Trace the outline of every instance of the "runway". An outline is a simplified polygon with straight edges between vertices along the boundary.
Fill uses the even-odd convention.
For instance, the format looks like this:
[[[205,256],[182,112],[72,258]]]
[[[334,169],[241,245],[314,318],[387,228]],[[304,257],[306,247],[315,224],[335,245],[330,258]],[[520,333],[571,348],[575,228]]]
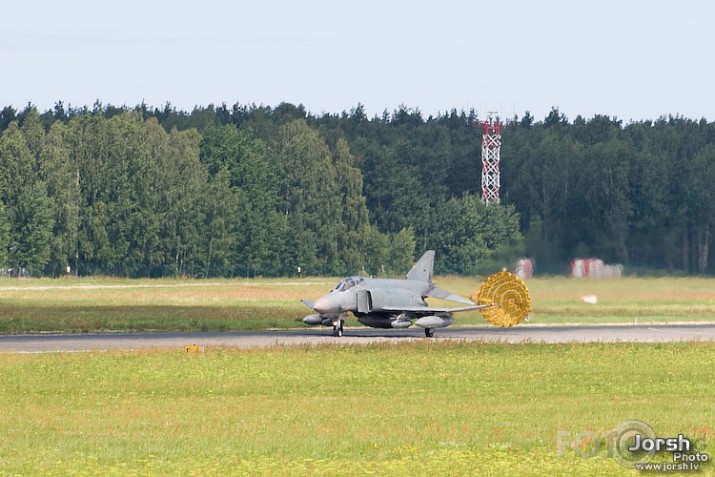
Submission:
[[[24,353],[98,351],[129,349],[182,348],[189,345],[212,347],[235,347],[244,348],[289,345],[362,344],[377,342],[401,342],[407,340],[426,340],[422,329],[394,330],[346,328],[343,338],[333,337],[330,328],[311,328],[294,330],[196,333],[120,333],[68,335],[58,334],[0,336],[0,352],[20,352]],[[547,326],[526,324],[511,328],[480,327],[436,329],[432,341],[461,340],[479,342],[534,343],[603,342],[638,342],[715,341],[715,323],[684,324]]]

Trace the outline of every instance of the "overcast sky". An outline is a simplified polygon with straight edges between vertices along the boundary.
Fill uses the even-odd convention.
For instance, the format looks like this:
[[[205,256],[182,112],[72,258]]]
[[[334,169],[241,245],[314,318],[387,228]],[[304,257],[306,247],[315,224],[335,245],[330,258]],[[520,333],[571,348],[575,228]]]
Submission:
[[[338,113],[363,103],[370,117],[403,105],[421,110],[425,116],[453,109],[475,108],[482,116],[491,109],[508,118],[528,111],[541,121],[554,105],[570,119],[603,114],[629,120],[655,119],[662,115],[679,114],[689,118],[715,121],[715,2],[704,0],[551,0],[472,1],[468,0],[271,0],[251,1],[229,0],[24,0],[3,2],[0,11],[0,106],[24,107],[29,101],[45,111],[61,100],[74,106],[92,105],[97,100],[105,104],[133,106],[143,101],[154,107],[168,103],[187,111],[196,105],[250,103],[274,106],[284,101],[303,105],[312,113]]]

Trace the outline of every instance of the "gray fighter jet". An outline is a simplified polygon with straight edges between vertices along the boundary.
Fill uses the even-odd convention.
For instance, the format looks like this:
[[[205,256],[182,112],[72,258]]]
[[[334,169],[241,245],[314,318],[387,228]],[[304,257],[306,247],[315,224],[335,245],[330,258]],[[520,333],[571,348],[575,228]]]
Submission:
[[[302,300],[304,304],[316,312],[302,319],[305,324],[314,325],[332,326],[334,336],[342,336],[344,324],[349,312],[353,313],[359,322],[367,326],[378,328],[406,328],[415,325],[424,329],[426,337],[432,337],[435,329],[449,326],[455,321],[451,313],[486,308],[493,305],[475,305],[472,301],[437,287],[432,282],[435,251],[429,250],[421,257],[407,274],[405,279],[379,279],[357,276],[347,277],[340,281],[332,291],[314,301]],[[467,306],[451,308],[430,307],[424,300],[427,296],[462,304]]]

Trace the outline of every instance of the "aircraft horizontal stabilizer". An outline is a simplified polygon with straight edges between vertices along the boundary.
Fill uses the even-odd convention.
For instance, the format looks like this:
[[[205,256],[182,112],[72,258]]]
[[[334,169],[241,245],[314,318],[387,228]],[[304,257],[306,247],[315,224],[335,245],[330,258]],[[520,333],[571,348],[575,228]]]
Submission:
[[[383,306],[382,310],[386,311],[403,312],[426,313],[434,313],[459,312],[484,309],[494,305],[488,304],[484,304],[482,305],[476,305],[453,308],[442,308],[419,306],[405,306],[395,307]]]
[[[460,303],[468,305],[472,305],[475,303],[470,300],[435,286],[434,286],[427,292],[427,296],[449,301]]]

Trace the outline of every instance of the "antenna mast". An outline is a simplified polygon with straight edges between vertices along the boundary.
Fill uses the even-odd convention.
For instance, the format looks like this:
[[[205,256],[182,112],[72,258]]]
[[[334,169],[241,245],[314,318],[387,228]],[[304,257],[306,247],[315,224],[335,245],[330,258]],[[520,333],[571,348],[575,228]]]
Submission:
[[[500,162],[501,130],[504,124],[499,120],[498,116],[494,119],[494,112],[489,112],[487,121],[481,121],[478,123],[483,132],[482,139],[482,168],[481,187],[482,199],[487,205],[493,202],[499,204],[500,178]]]

